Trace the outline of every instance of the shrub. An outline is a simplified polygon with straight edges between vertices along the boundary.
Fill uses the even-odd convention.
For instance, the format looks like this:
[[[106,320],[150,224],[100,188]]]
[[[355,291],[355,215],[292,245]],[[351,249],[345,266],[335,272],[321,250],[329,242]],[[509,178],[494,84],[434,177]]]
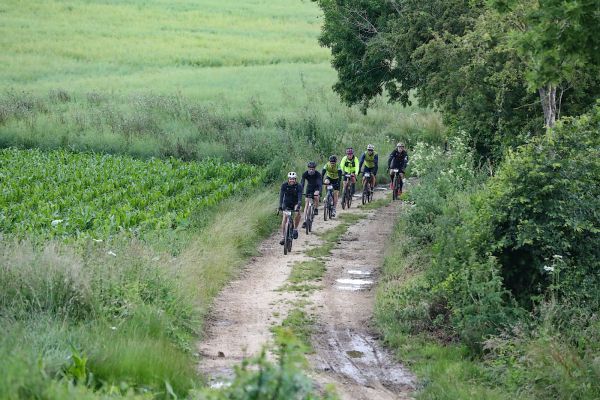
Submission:
[[[598,309],[600,302],[597,295],[600,284],[600,137],[600,105],[591,114],[575,119],[563,119],[556,128],[513,153],[507,155],[506,161],[477,200],[477,215],[471,232],[477,251],[482,258],[491,255],[497,258],[505,285],[522,304],[531,308],[535,297],[544,294],[552,283],[552,270],[559,275],[561,294],[574,296]]]

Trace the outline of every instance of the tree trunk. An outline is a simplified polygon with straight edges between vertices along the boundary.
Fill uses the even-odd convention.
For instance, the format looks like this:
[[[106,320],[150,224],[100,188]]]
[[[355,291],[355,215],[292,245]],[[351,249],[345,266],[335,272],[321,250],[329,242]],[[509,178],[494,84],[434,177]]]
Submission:
[[[557,113],[557,109],[556,86],[550,84],[546,86],[538,89],[544,114],[544,124],[546,128],[552,128],[556,121]]]

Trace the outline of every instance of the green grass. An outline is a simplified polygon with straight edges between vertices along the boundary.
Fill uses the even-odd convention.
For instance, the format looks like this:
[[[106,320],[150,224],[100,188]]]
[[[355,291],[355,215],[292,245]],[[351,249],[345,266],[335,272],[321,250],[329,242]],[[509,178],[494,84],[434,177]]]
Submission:
[[[312,261],[296,262],[292,267],[292,271],[288,280],[295,284],[303,282],[308,281],[320,280],[323,276],[326,270],[325,263],[319,260],[310,260]]]
[[[391,203],[392,199],[391,200],[391,195],[386,195],[386,197],[384,198],[379,199],[363,205],[361,204],[356,207],[360,208],[362,210],[373,210],[387,205]]]
[[[314,331],[315,318],[310,315],[301,307],[298,307],[291,310],[281,324],[273,329],[276,341],[280,340],[281,335],[291,332],[302,344],[304,354],[312,352],[311,336]]]

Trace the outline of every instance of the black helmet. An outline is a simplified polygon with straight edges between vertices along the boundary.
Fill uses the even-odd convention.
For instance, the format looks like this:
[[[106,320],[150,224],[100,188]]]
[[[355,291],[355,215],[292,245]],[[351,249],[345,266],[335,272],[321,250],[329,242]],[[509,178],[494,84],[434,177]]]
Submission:
[[[329,162],[337,162],[337,157],[335,155],[331,155],[329,158]]]
[[[309,161],[307,165],[308,168],[316,168],[316,162],[312,161]]]

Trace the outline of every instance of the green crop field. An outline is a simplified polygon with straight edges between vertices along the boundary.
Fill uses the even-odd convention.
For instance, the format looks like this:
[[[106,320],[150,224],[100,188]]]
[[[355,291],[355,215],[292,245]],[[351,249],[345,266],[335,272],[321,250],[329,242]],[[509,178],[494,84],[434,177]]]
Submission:
[[[36,150],[24,151],[9,149],[0,151],[0,193],[0,230],[21,235],[40,234],[51,237],[56,236],[88,235],[97,238],[105,238],[111,234],[125,230],[137,233],[154,229],[176,228],[186,225],[191,214],[202,212],[204,207],[216,205],[233,193],[251,188],[263,179],[255,167],[240,164],[220,163],[210,160],[186,163],[175,159],[141,161],[122,156],[71,153],[61,150],[45,153]]]
[[[267,95],[274,86],[286,85],[292,77],[298,86],[300,72],[322,82],[332,82],[333,74],[328,65],[329,52],[317,45],[317,36],[320,28],[319,9],[311,1],[267,0],[232,0],[224,2],[207,0],[97,2],[93,1],[9,1],[0,4],[0,62],[3,66],[0,85],[42,93],[58,87],[85,93],[93,90],[128,92],[132,90],[153,90],[159,92],[182,92],[187,95],[208,99],[260,92]]]

